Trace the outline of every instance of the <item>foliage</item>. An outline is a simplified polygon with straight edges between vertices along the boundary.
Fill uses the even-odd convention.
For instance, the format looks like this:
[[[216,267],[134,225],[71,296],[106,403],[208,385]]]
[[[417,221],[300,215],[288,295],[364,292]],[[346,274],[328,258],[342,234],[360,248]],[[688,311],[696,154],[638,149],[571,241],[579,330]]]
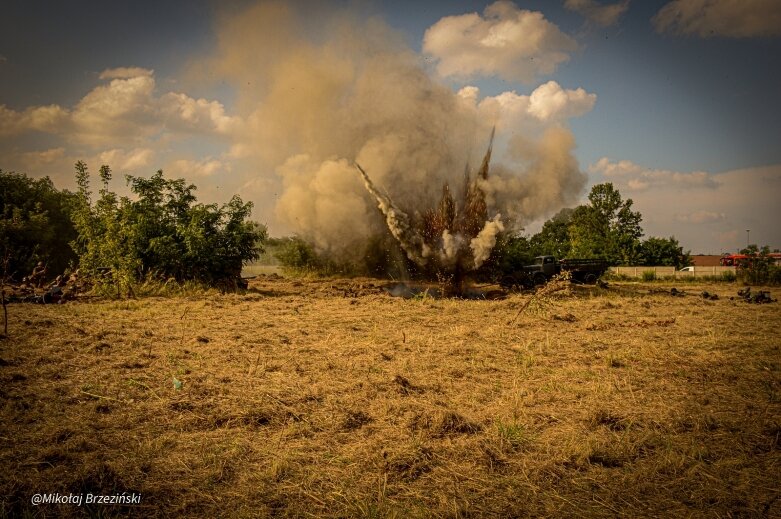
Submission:
[[[276,258],[278,259],[284,268],[302,271],[315,271],[320,269],[324,266],[323,261],[315,251],[312,245],[299,236],[294,236],[286,238],[277,239],[279,249],[276,254]]]
[[[533,257],[544,255],[552,255],[558,258],[574,257],[581,258],[602,258],[613,264],[637,264],[641,262],[643,249],[639,239],[643,234],[640,224],[642,218],[639,212],[632,211],[632,199],[623,201],[620,194],[610,183],[594,185],[589,195],[589,204],[561,210],[544,224],[540,232],[530,237],[503,237],[495,249],[495,264],[498,270],[505,273],[513,272],[530,263]],[[685,261],[685,255],[676,249],[676,256],[669,261]],[[648,251],[656,251],[651,247],[660,245],[659,239],[650,239]],[[668,245],[678,243],[671,237]],[[666,245],[669,240],[662,240]]]
[[[679,268],[692,264],[688,251],[684,253],[675,237],[661,238],[651,237],[641,243],[640,238],[643,234],[640,224],[642,217],[640,213],[632,210],[632,199],[624,200],[611,183],[594,185],[588,197],[589,204],[563,209],[543,224],[541,231],[530,238],[508,238],[498,246],[496,264],[505,273],[517,270],[536,256],[551,255],[561,258],[571,257],[606,259],[610,264],[641,265],[671,265]]]
[[[611,183],[594,185],[588,197],[590,204],[577,207],[573,212],[568,228],[571,246],[570,254],[575,257],[586,258],[602,258],[613,264],[636,264],[639,258],[640,238],[643,233],[640,224],[642,217],[639,212],[632,211],[633,200],[629,199],[623,201],[620,194]]]
[[[533,250],[529,239],[524,236],[518,235],[500,235],[494,248],[489,258],[480,269],[478,276],[479,280],[493,281],[497,281],[506,274],[514,272],[522,269],[524,265],[530,264],[534,256]]]
[[[7,251],[9,257],[8,270],[9,277],[20,279],[30,273],[37,262],[41,261],[45,264],[50,277],[64,271],[77,258],[69,244],[77,235],[69,216],[70,211],[77,197],[72,193],[56,190],[49,178],[31,179],[24,174],[0,171],[0,252],[4,257]]]
[[[640,245],[640,264],[651,266],[675,266],[676,269],[691,265],[692,261],[689,252],[684,253],[682,248],[674,237],[666,238],[649,237]]]
[[[321,276],[337,275],[342,276],[388,276],[395,279],[404,278],[416,278],[422,276],[434,277],[434,273],[421,271],[413,262],[409,261],[396,240],[388,233],[369,238],[364,244],[357,244],[352,257],[336,257],[329,255],[327,251],[319,251],[308,241],[300,236],[295,236],[271,239],[270,243],[274,251],[274,256],[286,271],[301,274],[315,274]]]
[[[774,261],[769,255],[770,251],[770,247],[766,245],[760,248],[755,243],[741,250],[740,253],[751,257],[749,261],[739,266],[737,270],[737,278],[744,283],[759,285],[765,284],[776,285],[781,284],[781,266],[774,265]]]
[[[570,227],[575,209],[569,208],[564,208],[555,215],[549,220],[544,223],[541,231],[530,239],[530,243],[532,250],[532,257],[543,255],[553,255],[559,258],[565,258],[569,256],[571,251]]]
[[[235,195],[226,205],[196,203],[195,186],[186,184],[183,179],[165,179],[161,170],[150,178],[126,176],[126,180],[137,199],[119,197],[107,188],[111,179],[111,169],[104,165],[100,170],[102,185],[97,202],[92,203],[87,165],[80,161],[76,165],[76,178],[79,189],[73,221],[79,235],[73,245],[79,255],[80,267],[88,274],[99,277],[106,275],[115,286],[131,287],[134,283],[151,278],[202,282],[208,284],[235,282],[240,275],[243,264],[258,258],[262,251],[261,244],[267,235],[265,227],[248,220],[253,206]]]

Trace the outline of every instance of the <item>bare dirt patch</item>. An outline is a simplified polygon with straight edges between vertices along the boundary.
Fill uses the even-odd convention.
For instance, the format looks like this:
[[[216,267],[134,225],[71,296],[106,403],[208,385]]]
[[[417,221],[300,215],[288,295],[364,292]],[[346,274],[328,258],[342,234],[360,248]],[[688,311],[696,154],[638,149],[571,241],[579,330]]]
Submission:
[[[3,516],[137,515],[142,516],[508,517],[515,516],[781,516],[779,432],[781,428],[781,311],[778,304],[754,305],[731,299],[738,287],[730,285],[687,286],[684,298],[630,284],[613,289],[577,288],[531,302],[525,293],[494,301],[389,297],[379,280],[292,280],[260,275],[246,294],[8,307],[10,338],[0,342],[0,401],[3,425],[0,441],[2,508]],[[33,493],[141,493],[142,504],[131,506],[30,505]],[[721,296],[715,302],[695,295],[704,288]]]

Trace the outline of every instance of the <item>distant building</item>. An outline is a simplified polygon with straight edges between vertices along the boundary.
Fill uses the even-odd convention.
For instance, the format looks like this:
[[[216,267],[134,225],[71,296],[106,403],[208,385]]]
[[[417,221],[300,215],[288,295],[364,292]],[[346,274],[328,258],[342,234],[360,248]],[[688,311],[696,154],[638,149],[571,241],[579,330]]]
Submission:
[[[692,255],[691,258],[694,266],[700,267],[701,266],[708,266],[706,267],[719,266],[720,262],[721,255]]]

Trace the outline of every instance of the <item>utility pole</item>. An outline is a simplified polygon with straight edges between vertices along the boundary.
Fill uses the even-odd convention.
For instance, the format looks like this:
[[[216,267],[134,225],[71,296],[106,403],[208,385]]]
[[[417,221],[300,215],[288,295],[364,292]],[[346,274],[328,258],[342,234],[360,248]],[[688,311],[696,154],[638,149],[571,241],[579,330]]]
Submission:
[[[750,233],[750,229],[748,229],[746,230],[747,234],[747,248],[749,247],[750,243],[750,237],[749,239]]]

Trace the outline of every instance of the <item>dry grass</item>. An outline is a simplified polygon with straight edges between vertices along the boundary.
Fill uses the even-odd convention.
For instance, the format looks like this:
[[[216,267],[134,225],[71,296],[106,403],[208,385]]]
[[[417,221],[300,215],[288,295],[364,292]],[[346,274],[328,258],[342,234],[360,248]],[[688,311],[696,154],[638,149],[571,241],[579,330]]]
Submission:
[[[728,299],[738,287],[714,284],[705,288],[722,296],[717,302],[653,292],[629,284],[614,290],[583,288],[548,294],[527,305],[530,295],[517,294],[500,301],[397,299],[384,294],[375,280],[295,281],[260,277],[247,294],[112,302],[98,301],[48,306],[16,305],[9,308],[11,338],[0,342],[0,370],[3,426],[0,438],[2,516],[112,515],[234,517],[282,516],[371,517],[685,516],[781,516],[781,349],[779,304],[751,305]],[[33,493],[112,493],[140,491],[143,504],[126,508],[28,504]]]

